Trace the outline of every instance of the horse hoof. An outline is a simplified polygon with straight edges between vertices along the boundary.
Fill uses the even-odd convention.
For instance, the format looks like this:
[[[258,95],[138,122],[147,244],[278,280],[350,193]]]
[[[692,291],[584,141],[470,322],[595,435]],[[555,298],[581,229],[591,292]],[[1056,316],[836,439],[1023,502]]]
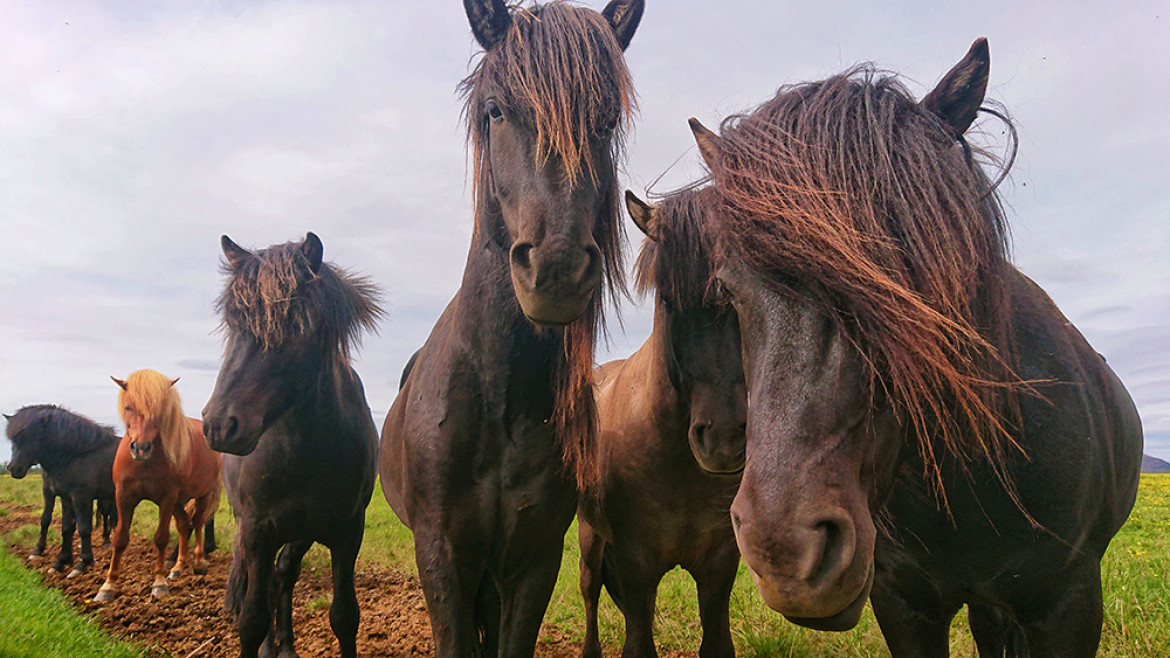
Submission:
[[[170,569],[174,567],[175,566],[175,562],[170,560],[166,560],[164,563],[164,567]]]
[[[60,575],[61,569],[56,566],[52,566],[47,570],[47,574],[52,575]]]
[[[151,594],[152,598],[160,599],[168,595],[169,595],[169,588],[164,585],[157,585],[152,587]]]
[[[114,600],[118,594],[116,590],[101,589],[93,600],[96,602],[108,602]]]
[[[42,559],[42,556],[37,554],[30,554],[26,560],[33,563],[38,562]]]
[[[173,569],[173,570],[169,572],[167,576],[167,580],[173,580],[181,576],[181,570],[177,569]]]
[[[84,570],[75,568],[69,572],[65,579],[73,579],[84,574],[85,572]]]
[[[193,567],[193,573],[200,576],[204,576],[208,574],[210,568],[206,565],[201,566],[197,566]]]

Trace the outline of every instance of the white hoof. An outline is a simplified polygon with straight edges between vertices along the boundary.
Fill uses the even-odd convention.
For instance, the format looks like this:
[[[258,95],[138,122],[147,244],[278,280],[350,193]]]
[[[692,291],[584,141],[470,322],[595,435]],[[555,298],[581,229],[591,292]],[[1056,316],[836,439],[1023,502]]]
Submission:
[[[81,570],[75,568],[70,571],[66,577],[68,579],[73,579],[84,574],[85,572]]]
[[[164,597],[169,595],[169,588],[165,585],[156,585],[152,587],[151,594],[152,598],[160,599]]]

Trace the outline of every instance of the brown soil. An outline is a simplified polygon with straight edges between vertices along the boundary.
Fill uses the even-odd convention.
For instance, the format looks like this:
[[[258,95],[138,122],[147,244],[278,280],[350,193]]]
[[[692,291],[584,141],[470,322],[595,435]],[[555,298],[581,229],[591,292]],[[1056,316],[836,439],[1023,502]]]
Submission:
[[[224,549],[210,555],[210,573],[201,577],[188,573],[171,582],[169,596],[157,601],[150,596],[155,552],[148,539],[134,536],[124,558],[119,597],[106,605],[91,601],[101,585],[112,551],[95,545],[95,563],[89,572],[74,579],[46,573],[60,547],[53,544],[54,535],[59,542],[59,523],[56,519],[44,557],[27,565],[42,572],[44,585],[58,587],[77,607],[96,615],[104,629],[151,649],[154,655],[193,658],[238,656],[239,648],[235,628],[221,603],[232,556]],[[361,616],[358,640],[359,655],[404,657],[433,655],[433,646],[423,595],[417,578],[393,571],[377,569],[359,563],[356,584]],[[328,570],[315,573],[305,569],[294,590],[294,623],[297,651],[302,657],[338,655],[338,648],[329,626],[328,611],[331,589]],[[580,657],[581,648],[556,627],[544,625],[535,656],[546,658]],[[0,539],[21,526],[39,523],[39,509],[3,504],[10,513],[0,519]],[[7,547],[20,557],[28,555],[28,549],[11,544]],[[662,652],[663,658],[681,658],[695,653]],[[100,532],[93,533],[97,544],[101,543]]]

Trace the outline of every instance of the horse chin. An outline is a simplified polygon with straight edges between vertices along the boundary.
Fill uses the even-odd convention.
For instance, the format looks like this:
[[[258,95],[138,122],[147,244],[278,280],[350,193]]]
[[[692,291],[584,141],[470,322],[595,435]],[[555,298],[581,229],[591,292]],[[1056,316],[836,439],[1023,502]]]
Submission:
[[[593,291],[591,287],[582,295],[555,295],[523,290],[517,285],[515,291],[523,313],[527,319],[538,325],[552,327],[560,327],[571,323],[579,318],[585,311],[592,297]]]
[[[800,626],[821,631],[847,631],[853,629],[858,623],[872,588],[874,576],[874,568],[871,563],[867,580],[861,591],[854,600],[838,613],[827,617],[797,617],[784,615],[787,620]]]
[[[259,434],[257,434],[253,440],[241,440],[238,434],[234,441],[227,443],[209,441],[209,445],[211,449],[217,452],[239,456],[248,456],[255,450],[259,442]]]
[[[9,472],[14,479],[23,479],[27,475],[29,468],[27,467],[14,467],[10,465],[8,468]]]

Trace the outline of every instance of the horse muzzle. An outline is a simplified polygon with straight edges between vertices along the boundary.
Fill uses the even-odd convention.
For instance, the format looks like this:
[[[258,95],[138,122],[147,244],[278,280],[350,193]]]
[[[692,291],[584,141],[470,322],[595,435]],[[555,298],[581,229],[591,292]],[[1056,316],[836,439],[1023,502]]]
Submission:
[[[142,442],[132,441],[129,445],[131,457],[136,461],[141,462],[145,462],[149,460],[152,454],[153,448],[153,442]]]
[[[14,479],[22,479],[27,475],[29,468],[28,466],[14,465],[10,464],[6,467],[8,471]]]
[[[561,326],[571,323],[584,313],[601,281],[602,274],[600,250],[594,245],[569,249],[543,249],[527,243],[520,243],[513,246],[510,253],[510,268],[513,287],[522,310],[528,319],[540,325]]]

